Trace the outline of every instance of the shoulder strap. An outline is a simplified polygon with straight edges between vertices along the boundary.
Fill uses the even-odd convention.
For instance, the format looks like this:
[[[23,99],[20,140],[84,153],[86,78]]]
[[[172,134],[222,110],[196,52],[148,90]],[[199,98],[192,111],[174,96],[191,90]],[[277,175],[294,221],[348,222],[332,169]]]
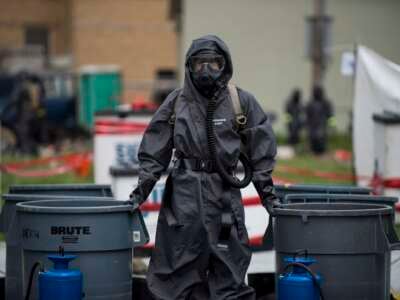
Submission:
[[[178,105],[178,103],[182,95],[183,89],[178,93],[178,94],[176,98],[173,101],[173,108],[172,113],[168,122],[171,126],[173,126],[175,125],[176,113],[176,109]]]
[[[239,96],[238,93],[237,88],[236,86],[232,84],[228,84],[228,88],[230,96],[232,102],[235,115],[236,122],[239,128],[242,129],[247,123],[247,118],[243,112],[240,102]]]

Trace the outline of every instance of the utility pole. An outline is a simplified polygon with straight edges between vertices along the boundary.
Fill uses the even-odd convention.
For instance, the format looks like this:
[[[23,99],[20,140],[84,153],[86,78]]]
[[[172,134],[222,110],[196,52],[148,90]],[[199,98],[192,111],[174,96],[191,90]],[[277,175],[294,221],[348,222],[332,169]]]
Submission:
[[[313,32],[312,61],[312,86],[321,85],[323,78],[323,73],[325,68],[325,64],[323,44],[323,18],[325,14],[325,0],[314,0],[314,28]]]
[[[330,42],[330,31],[332,19],[331,17],[326,15],[326,0],[313,0],[313,14],[306,19],[308,24],[308,55],[312,64],[312,86],[323,84],[324,75],[329,54],[327,52]]]

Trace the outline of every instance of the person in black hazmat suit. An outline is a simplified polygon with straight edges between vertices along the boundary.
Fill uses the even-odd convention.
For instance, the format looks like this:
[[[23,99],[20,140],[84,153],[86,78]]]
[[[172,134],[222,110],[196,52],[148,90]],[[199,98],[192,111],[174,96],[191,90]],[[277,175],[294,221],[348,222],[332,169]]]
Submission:
[[[333,116],[333,111],[330,102],[326,97],[323,88],[320,86],[315,86],[313,89],[313,95],[311,100],[308,104],[306,108],[307,123],[310,146],[312,152],[319,155],[324,153],[326,151],[326,147],[328,130],[328,123],[329,119]]]
[[[301,91],[298,89],[294,89],[291,95],[286,104],[286,108],[285,108],[287,116],[288,122],[287,120],[288,134],[288,143],[294,146],[298,144],[300,140],[300,132],[302,128],[303,124],[303,120],[304,110],[301,100]]]
[[[138,154],[140,165],[139,182],[137,187],[130,195],[132,201],[138,205],[144,202],[162,173],[169,165],[173,148],[175,148],[176,161],[167,180],[157,225],[155,248],[151,258],[147,278],[148,287],[156,299],[170,300],[185,299],[255,299],[254,290],[244,284],[244,279],[251,257],[247,232],[245,227],[244,212],[239,188],[232,187],[220,175],[222,171],[216,167],[218,163],[231,172],[237,163],[241,152],[241,144],[245,151],[253,171],[252,180],[261,198],[263,205],[270,211],[279,204],[273,192],[273,183],[271,178],[276,154],[276,142],[270,125],[265,113],[252,95],[241,89],[237,89],[243,111],[247,119],[246,125],[241,130],[237,129],[234,111],[227,87],[233,71],[230,53],[225,43],[216,36],[205,36],[193,41],[186,55],[184,86],[169,95],[154,115],[143,137]],[[222,238],[222,229],[227,229],[227,237]],[[213,139],[214,147],[210,145],[210,139]],[[210,127],[215,133],[210,135]]]
[[[16,134],[17,140],[17,147],[22,153],[29,154],[37,154],[39,144],[43,142],[47,142],[47,129],[45,125],[46,113],[43,103],[45,95],[44,85],[38,76],[23,71],[18,74],[16,78],[16,86],[11,96],[12,98],[6,110],[15,110],[16,116],[15,124],[13,129]]]

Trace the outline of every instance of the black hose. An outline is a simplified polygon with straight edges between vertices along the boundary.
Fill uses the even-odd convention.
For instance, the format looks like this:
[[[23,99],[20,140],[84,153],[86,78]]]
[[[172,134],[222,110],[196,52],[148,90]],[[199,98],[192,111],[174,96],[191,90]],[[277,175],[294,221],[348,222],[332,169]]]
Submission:
[[[299,267],[305,270],[311,275],[314,285],[317,286],[320,295],[320,299],[323,300],[324,300],[324,298],[322,290],[320,285],[317,279],[317,275],[308,267],[303,264],[296,262],[292,262],[294,263],[289,263],[289,264],[285,266],[284,271],[285,271],[289,268],[294,266]]]
[[[242,180],[240,180],[230,174],[223,165],[219,158],[216,150],[216,146],[214,126],[213,118],[216,107],[216,101],[220,93],[217,92],[212,99],[208,100],[207,110],[207,114],[206,127],[208,147],[211,157],[218,172],[224,181],[230,185],[237,188],[243,188],[247,186],[251,181],[253,175],[251,166],[249,161],[245,154],[242,151],[239,156],[239,159],[242,163],[244,168],[245,176]],[[222,88],[219,88],[220,92],[222,91]]]
[[[36,268],[42,266],[42,263],[40,262],[36,262],[32,267],[30,273],[28,285],[25,297],[25,300],[29,300],[31,292],[32,285],[33,279],[35,272]]]

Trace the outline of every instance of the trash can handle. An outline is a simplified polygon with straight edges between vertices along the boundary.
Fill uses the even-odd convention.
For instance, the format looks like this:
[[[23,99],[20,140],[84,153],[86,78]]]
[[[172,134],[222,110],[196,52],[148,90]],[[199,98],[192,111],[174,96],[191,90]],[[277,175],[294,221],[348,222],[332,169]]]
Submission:
[[[137,209],[132,212],[132,225],[131,223],[133,234],[133,247],[137,247],[146,245],[150,240],[149,234],[141,212],[140,209]]]
[[[400,250],[400,242],[398,242],[390,245],[390,249],[391,251],[394,250]]]
[[[384,225],[383,223],[382,216],[380,213],[379,218],[379,225],[387,246],[388,251],[396,250],[400,250],[400,241],[395,230],[394,229],[393,222],[390,222],[389,226],[388,227],[388,232],[386,233],[384,229]]]

